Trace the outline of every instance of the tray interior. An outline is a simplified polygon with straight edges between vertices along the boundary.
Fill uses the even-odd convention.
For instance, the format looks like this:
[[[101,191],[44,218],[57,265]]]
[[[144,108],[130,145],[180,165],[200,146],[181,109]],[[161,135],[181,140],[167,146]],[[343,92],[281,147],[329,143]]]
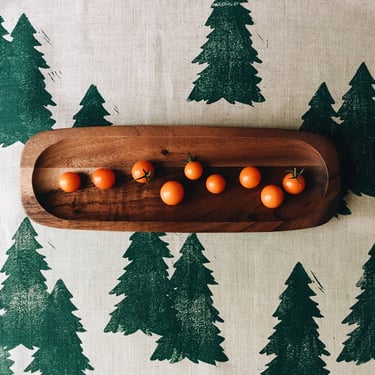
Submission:
[[[103,227],[103,229],[185,231],[225,231],[248,230],[261,231],[295,229],[318,225],[328,220],[334,212],[338,187],[336,182],[332,189],[331,173],[324,157],[313,145],[303,139],[291,137],[289,132],[284,134],[265,132],[259,134],[237,133],[233,136],[224,132],[182,135],[168,133],[164,133],[124,134],[120,132],[110,136],[96,136],[92,133],[81,132],[75,136],[62,137],[43,149],[36,158],[31,175],[32,192],[41,209],[60,222],[78,228]],[[278,209],[270,209],[263,206],[260,200],[260,190],[266,184],[280,184],[284,171],[294,167],[305,169],[304,175],[307,181],[306,191],[297,196],[285,195],[285,202]],[[180,181],[185,186],[185,198],[179,206],[167,206],[160,200],[159,191],[162,184],[171,179]],[[132,181],[131,168],[135,161],[148,158],[155,165],[156,173],[148,186]],[[108,190],[99,190],[90,182],[90,176],[95,169],[101,167],[112,168],[116,174],[116,185]],[[242,187],[238,181],[239,171],[246,165],[258,166],[262,174],[262,181],[259,187],[249,190]],[[59,175],[68,170],[79,172],[83,181],[81,189],[73,193],[65,193],[59,189],[57,183]],[[189,181],[183,174],[183,168],[189,154],[195,154],[205,167],[205,175],[199,181]],[[204,180],[210,173],[220,173],[226,178],[227,186],[225,191],[217,196],[205,190]]]

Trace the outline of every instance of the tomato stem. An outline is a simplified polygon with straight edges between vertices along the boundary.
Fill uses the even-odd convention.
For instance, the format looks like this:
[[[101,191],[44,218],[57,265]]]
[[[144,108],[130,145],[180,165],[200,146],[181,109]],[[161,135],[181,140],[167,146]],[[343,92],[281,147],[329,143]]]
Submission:
[[[300,184],[300,180],[299,177],[303,174],[304,170],[304,168],[303,168],[299,171],[298,172],[296,167],[295,167],[291,170],[286,170],[286,172],[290,173],[293,175],[288,178],[291,179],[296,179]]]
[[[195,161],[197,160],[197,156],[195,155],[193,155],[189,153],[187,156],[186,163],[191,163],[189,162]]]
[[[146,184],[148,184],[150,179],[151,179],[152,173],[152,171],[147,171],[144,169],[143,168],[144,175],[141,176],[135,179],[136,181],[139,180],[143,179],[144,177],[146,180]]]

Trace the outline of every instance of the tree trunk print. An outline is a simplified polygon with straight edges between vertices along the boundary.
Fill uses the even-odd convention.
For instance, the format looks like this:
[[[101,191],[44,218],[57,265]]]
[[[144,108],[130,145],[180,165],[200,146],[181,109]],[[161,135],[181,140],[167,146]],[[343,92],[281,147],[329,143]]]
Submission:
[[[298,262],[286,282],[287,287],[280,297],[281,301],[277,309],[273,315],[280,321],[275,327],[275,331],[269,338],[269,343],[264,347],[260,353],[269,355],[274,354],[275,358],[267,364],[267,368],[261,375],[320,375],[329,374],[329,372],[325,367],[325,363],[321,358],[322,355],[329,355],[329,352],[325,349],[325,345],[319,340],[318,327],[314,319],[322,317],[317,304],[309,298],[316,295],[310,288],[308,284],[312,282],[303,267],[301,263]]]
[[[181,257],[174,265],[175,271],[171,279],[172,284],[175,288],[173,296],[173,306],[176,311],[176,318],[174,330],[161,337],[157,342],[157,347],[150,360],[169,360],[172,364],[186,358],[195,363],[200,361],[215,365],[216,361],[222,362],[229,360],[220,345],[225,339],[219,335],[220,330],[215,326],[215,322],[224,322],[219,316],[219,312],[213,307],[212,294],[208,286],[217,284],[210,270],[203,265],[209,261],[202,253],[204,249],[196,234],[191,234],[185,242],[181,250]]]
[[[189,101],[206,101],[208,105],[223,98],[232,104],[238,102],[250,105],[254,102],[263,102],[264,98],[261,94],[258,85],[262,79],[257,76],[258,71],[254,68],[253,63],[261,63],[256,50],[252,46],[251,35],[246,26],[253,25],[253,21],[248,10],[242,6],[248,0],[215,0],[212,5],[212,12],[205,25],[213,30],[207,37],[207,41],[202,47],[201,53],[194,59],[192,63],[207,64],[206,68],[199,74],[199,78],[194,83],[194,87],[188,98]]]
[[[351,313],[344,319],[343,324],[356,325],[355,329],[348,335],[349,337],[344,343],[344,347],[336,361],[355,361],[358,365],[367,362],[375,358],[375,287],[375,243],[369,252],[370,258],[363,267],[364,272],[362,278],[358,281],[357,286],[363,291],[357,298],[357,303],[351,307]]]
[[[89,364],[89,360],[83,355],[81,341],[76,332],[85,332],[79,318],[75,316],[72,312],[77,310],[70,300],[73,296],[66,287],[62,280],[58,280],[48,299],[48,306],[46,310],[45,319],[42,326],[42,330],[41,334],[42,338],[38,349],[33,355],[34,358],[30,365],[24,370],[32,372],[40,371],[40,375],[62,375],[85,374],[85,370],[93,370],[93,367]]]
[[[73,126],[74,128],[79,127],[102,126],[108,126],[112,124],[103,117],[109,115],[109,114],[102,105],[106,102],[105,101],[99,92],[96,86],[92,84],[87,91],[80,104],[82,107],[78,113],[73,116],[75,122]]]
[[[169,331],[173,321],[174,313],[171,307],[171,303],[170,298],[172,290],[168,276],[168,267],[163,258],[171,258],[172,256],[168,248],[168,243],[164,242],[160,237],[165,236],[165,233],[152,233],[138,232],[133,234],[130,238],[132,242],[123,256],[131,262],[124,268],[125,273],[118,279],[119,283],[110,293],[118,296],[123,295],[126,297],[115,306],[117,307],[111,314],[111,318],[104,331],[107,332],[123,332],[126,336],[140,330],[148,335],[155,333],[161,335]]]
[[[2,288],[0,291],[0,308],[4,309],[3,320],[3,327],[7,341],[6,345],[9,350],[21,344],[30,349],[40,344],[40,329],[43,322],[48,295],[47,291],[46,280],[41,271],[46,270],[50,270],[42,255],[36,251],[42,247],[35,239],[37,235],[28,218],[25,218],[13,237],[14,243],[6,252],[8,256],[1,270],[7,277],[2,283]]]

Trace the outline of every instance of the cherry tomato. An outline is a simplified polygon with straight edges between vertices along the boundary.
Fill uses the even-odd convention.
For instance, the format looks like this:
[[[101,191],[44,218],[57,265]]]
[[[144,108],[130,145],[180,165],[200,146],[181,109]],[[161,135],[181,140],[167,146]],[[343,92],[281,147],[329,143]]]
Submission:
[[[247,166],[240,171],[239,178],[240,184],[244,187],[248,189],[250,189],[254,188],[260,184],[261,178],[261,174],[258,168],[251,166]]]
[[[162,186],[160,190],[160,196],[162,200],[165,204],[170,205],[172,206],[177,205],[183,200],[184,196],[184,189],[183,185],[179,182],[177,181],[172,180],[165,182]]]
[[[211,174],[206,180],[206,188],[209,192],[214,194],[218,194],[224,191],[226,186],[226,182],[223,176],[219,174]]]
[[[304,170],[303,169],[299,172],[298,173],[296,168],[292,169],[294,170],[288,171],[287,170],[288,173],[283,177],[282,184],[283,187],[286,192],[294,195],[299,194],[304,190],[306,186],[306,182],[305,179],[302,174]]]
[[[267,185],[262,189],[261,194],[261,200],[264,206],[268,207],[269,208],[276,208],[280,206],[283,202],[284,198],[284,194],[282,189],[279,186],[275,185]]]
[[[115,174],[112,169],[104,168],[100,168],[96,170],[95,170],[93,174],[92,175],[92,181],[94,185],[98,188],[103,190],[111,188],[115,183],[116,179]]]
[[[63,191],[68,192],[72,192],[76,191],[80,188],[81,182],[80,176],[75,172],[65,172],[59,177],[58,182],[59,186]]]
[[[139,183],[144,183],[142,184],[148,183],[153,176],[154,174],[154,167],[151,162],[150,162],[146,160],[140,160],[135,163],[132,168],[132,176],[135,181]]]
[[[203,172],[203,167],[201,163],[197,161],[188,161],[184,168],[184,173],[187,178],[191,180],[197,180],[202,176]]]

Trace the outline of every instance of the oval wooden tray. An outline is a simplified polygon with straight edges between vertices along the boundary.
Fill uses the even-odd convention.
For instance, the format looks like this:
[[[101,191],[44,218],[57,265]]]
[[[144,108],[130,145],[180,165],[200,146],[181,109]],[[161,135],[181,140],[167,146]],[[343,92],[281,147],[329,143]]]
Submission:
[[[32,137],[24,147],[21,164],[21,192],[23,205],[30,218],[44,225],[69,229],[132,231],[198,232],[228,232],[292,230],[317,226],[327,222],[336,212],[340,185],[339,164],[335,148],[326,138],[314,134],[291,130],[192,126],[112,126],[108,127],[73,128],[48,131]],[[299,196],[286,196],[284,203],[277,209],[266,209],[260,202],[260,187],[250,190],[243,189],[238,182],[238,172],[246,165],[257,165],[262,173],[262,185],[270,183],[279,184],[286,169],[295,167],[305,169],[304,175],[307,180],[307,189]],[[183,168],[188,154],[195,154],[205,166],[206,175],[216,172],[223,174],[227,180],[227,187],[224,193],[217,195],[210,194],[204,188],[204,177],[197,182],[190,182],[183,175]],[[184,200],[180,205],[172,207],[163,204],[159,196],[159,188],[167,179],[176,179],[183,183],[186,191]],[[133,181],[130,174],[133,163],[142,158],[154,162],[156,173],[148,187]],[[98,167],[113,168],[118,178],[115,187],[103,191],[93,187],[89,175]],[[79,191],[72,193],[62,192],[57,186],[58,175],[68,170],[79,172],[83,178],[83,186]]]

